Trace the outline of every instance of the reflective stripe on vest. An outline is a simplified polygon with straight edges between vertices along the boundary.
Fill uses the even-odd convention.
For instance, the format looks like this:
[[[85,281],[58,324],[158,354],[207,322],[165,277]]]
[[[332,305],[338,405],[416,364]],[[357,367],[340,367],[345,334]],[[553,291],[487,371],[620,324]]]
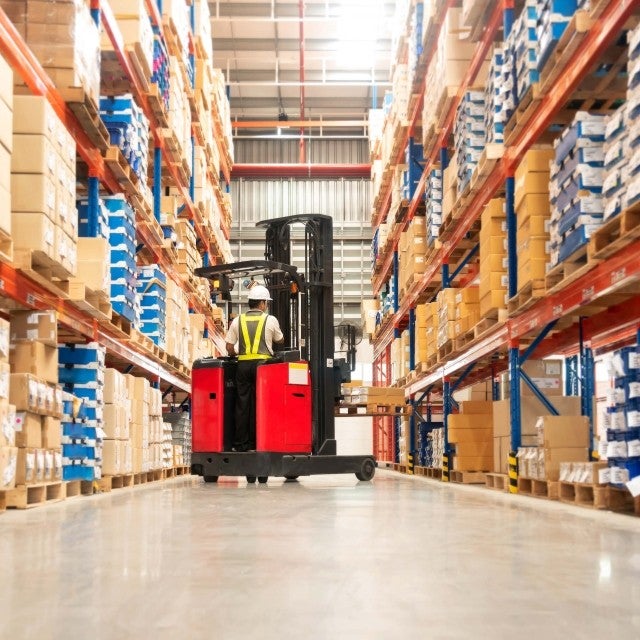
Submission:
[[[249,315],[241,314],[239,318],[239,324],[242,338],[240,346],[240,353],[237,358],[240,360],[252,360],[265,359],[271,357],[268,351],[264,337],[264,328],[268,314],[255,315],[251,316]],[[248,324],[250,322],[256,325],[252,343]],[[260,353],[261,341],[264,348],[267,353]]]

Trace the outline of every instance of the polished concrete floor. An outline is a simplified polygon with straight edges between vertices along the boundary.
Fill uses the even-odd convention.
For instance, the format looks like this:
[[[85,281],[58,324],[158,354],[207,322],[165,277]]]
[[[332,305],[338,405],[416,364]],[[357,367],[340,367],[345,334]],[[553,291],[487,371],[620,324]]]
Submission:
[[[0,639],[136,639],[140,638],[233,639],[442,638],[563,638],[640,638],[640,520],[521,497],[379,472],[372,483],[358,483],[354,476],[315,477],[291,484],[274,481],[265,486],[234,482],[205,485],[197,479],[181,479],[89,498],[79,498],[25,512],[8,511],[0,516]]]

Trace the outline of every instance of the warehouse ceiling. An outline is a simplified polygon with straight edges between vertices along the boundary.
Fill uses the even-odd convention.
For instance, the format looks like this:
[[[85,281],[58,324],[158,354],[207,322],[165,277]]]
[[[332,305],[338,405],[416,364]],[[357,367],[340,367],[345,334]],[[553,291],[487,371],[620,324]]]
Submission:
[[[389,80],[392,40],[392,28],[396,2],[387,0],[216,0],[210,2],[214,50],[214,65],[223,70],[230,86],[232,119],[249,120],[305,119],[348,120],[365,118],[375,98],[379,107],[385,90],[390,88]],[[301,7],[304,15],[301,26],[300,15]],[[303,46],[301,50],[301,28],[303,32]],[[301,83],[301,62],[304,79]]]

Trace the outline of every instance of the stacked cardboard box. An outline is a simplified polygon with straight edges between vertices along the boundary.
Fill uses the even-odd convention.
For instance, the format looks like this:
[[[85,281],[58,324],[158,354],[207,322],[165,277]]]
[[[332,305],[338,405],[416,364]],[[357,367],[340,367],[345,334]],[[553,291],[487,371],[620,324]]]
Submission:
[[[410,223],[406,231],[402,232],[399,244],[400,256],[399,255],[400,269],[400,287],[407,291],[424,271],[426,267],[426,220],[424,216],[416,216]]]
[[[39,263],[52,268],[55,276],[63,278],[76,275],[78,226],[76,203],[75,142],[44,97],[34,96],[14,96],[14,119],[13,152],[11,159],[11,197],[12,227],[15,249],[37,253]]]
[[[437,296],[438,314],[438,325],[437,344],[438,348],[443,347],[448,341],[453,340],[456,336],[455,330],[456,310],[456,296],[459,289],[448,288],[440,291]]]
[[[605,117],[600,114],[590,114],[586,112],[578,112],[572,123],[554,142],[555,157],[551,167],[551,184],[550,191],[552,208],[550,233],[551,245],[551,253],[548,265],[548,270],[566,260],[587,243],[593,232],[601,226],[604,212],[604,202],[602,194],[604,175],[604,165]]]
[[[404,389],[395,387],[371,386],[347,383],[342,385],[341,391],[343,395],[345,405],[371,405],[373,404],[382,406],[399,407],[404,406],[405,402]]]
[[[518,224],[517,241],[518,270],[517,272],[518,292],[529,285],[534,289],[539,287],[536,282],[544,279],[546,274],[546,265],[549,258],[550,244],[550,204],[549,197],[550,175],[550,163],[555,155],[552,149],[535,149],[527,152],[515,173],[515,205]]]
[[[189,104],[186,94],[187,87],[180,66],[181,64],[175,56],[170,56],[169,60],[170,74],[168,119],[169,129],[174,136],[177,143],[181,158],[186,159],[190,175],[192,170],[191,155],[189,152],[191,141],[191,113]]]
[[[493,436],[492,419],[493,403],[489,401],[467,401],[460,403],[460,413],[450,415],[448,425],[448,436],[449,442],[455,445],[455,456],[453,460],[453,469],[460,471],[489,471],[494,467],[493,452]]]
[[[107,368],[105,372],[104,397],[105,401],[104,408],[104,421],[103,426],[105,434],[103,457],[103,475],[111,475],[127,474],[133,471],[133,456],[130,435],[131,403],[128,394],[128,390],[125,376],[115,369]]]
[[[453,209],[457,199],[458,190],[457,185],[457,169],[458,163],[457,156],[455,153],[451,158],[449,163],[443,174],[442,218],[443,221],[452,215]]]
[[[480,319],[479,290],[478,286],[469,286],[462,289],[458,289],[455,295],[455,322],[454,331],[456,337],[463,335],[474,328]]]
[[[521,447],[518,452],[519,468],[519,475],[540,480],[557,481],[560,476],[560,464],[566,462],[587,462],[589,458],[589,428],[588,419],[583,416],[564,417],[560,416],[544,416],[537,421],[537,447]]]
[[[192,274],[195,269],[202,266],[202,257],[197,248],[197,238],[195,230],[188,220],[179,219],[175,223],[175,229],[177,237],[178,263],[178,268],[181,273],[185,273]]]
[[[440,111],[447,96],[453,96],[465,77],[471,60],[475,54],[476,44],[466,41],[469,29],[464,26],[461,9],[450,7],[441,28],[435,55],[432,59],[428,69],[426,84],[433,99],[425,100],[422,115],[423,131],[424,137],[423,144],[426,150],[431,140],[431,135],[442,115]],[[487,68],[483,67],[478,74],[478,82],[483,84],[486,77]],[[425,11],[425,17],[431,17],[431,11]]]
[[[8,363],[10,347],[10,329],[8,321],[0,318],[0,490],[12,489],[15,485],[18,454],[16,444],[16,412],[15,405],[10,404],[10,368]]]
[[[607,462],[561,462],[559,472],[559,480],[565,482],[571,482],[583,484],[607,484],[600,480],[602,472],[608,469]]]
[[[485,118],[486,96],[484,90],[469,90],[464,93],[458,106],[454,128],[455,155],[457,159],[457,191],[458,195],[462,194],[470,183],[475,168],[486,145],[487,133],[485,126]]]
[[[60,348],[58,354],[59,364],[58,375],[65,393],[73,395],[82,405],[82,410],[78,416],[82,418],[82,434],[71,433],[63,442],[63,471],[65,480],[89,480],[101,477],[104,410],[105,348],[96,343],[70,344]]]
[[[505,309],[508,284],[506,243],[506,222],[505,201],[501,198],[497,198],[490,201],[481,214],[480,243],[479,296],[480,313],[481,317],[492,317],[497,315],[498,310]]]
[[[172,434],[174,449],[174,466],[191,465],[191,422],[189,418],[189,414],[184,412],[171,412],[163,414],[164,420],[172,425]]]
[[[491,54],[491,59],[486,88],[485,93],[485,102],[484,121],[485,139],[487,143],[503,143],[504,139],[504,119],[502,81],[504,58],[503,49],[499,46],[495,46]]]
[[[425,193],[426,215],[426,234],[428,247],[435,246],[439,236],[443,213],[443,171],[439,168],[435,168],[430,171],[427,181]]]
[[[149,414],[150,400],[150,385],[149,380],[127,374],[125,377],[127,386],[127,390],[131,403],[131,421],[130,428],[133,463],[133,473],[140,473],[149,471],[151,462],[149,445],[150,441],[150,418]]]
[[[150,388],[150,395],[149,411],[150,419],[150,433],[149,437],[150,461],[150,469],[155,470],[163,468],[163,442],[164,434],[162,414],[162,393],[159,388]]]
[[[416,305],[415,312],[415,363],[425,363],[436,350],[435,341],[435,335],[433,317],[437,307],[436,303],[425,303]],[[429,343],[431,339],[432,345]]]
[[[401,334],[399,338],[394,339],[391,346],[392,360],[392,376],[393,380],[397,380],[406,377],[410,370],[410,350],[409,331],[405,330]]]
[[[538,42],[538,63],[537,68],[541,71],[561,38],[578,6],[578,0],[542,0],[537,2],[536,13],[537,14],[536,35]]]
[[[173,455],[173,450],[172,427],[170,423],[163,421],[162,424],[162,468],[171,468],[174,466]]]
[[[13,71],[0,55],[0,231],[7,236],[11,236],[11,156],[13,141]]]
[[[176,44],[178,49],[179,58],[176,59],[189,75],[191,64],[189,59],[190,41],[190,20],[189,5],[192,3],[185,0],[167,0],[162,3],[162,11],[163,19],[169,23],[172,33],[176,34],[177,38]]]
[[[377,321],[380,311],[380,300],[376,298],[372,299],[363,299],[361,309],[362,325],[364,328],[364,333],[368,335],[371,338],[375,332]]]
[[[100,39],[99,30],[92,18],[88,4],[82,0],[72,0],[53,2],[44,2],[37,0],[29,0],[18,2],[11,0],[2,0],[0,4],[16,27],[55,85],[61,90],[69,88],[81,88],[97,105],[100,91]]]
[[[628,115],[628,107],[626,103],[606,118],[604,150],[604,161],[605,173],[603,183],[603,219],[606,220],[616,216],[626,207],[627,197],[627,189],[631,167],[635,167],[636,163],[629,164],[629,156],[634,160],[636,155],[632,152],[628,135],[629,120]]]
[[[166,299],[166,350],[168,354],[173,356],[186,365],[190,365],[191,361],[191,342],[188,298],[185,293],[172,279],[168,279],[166,284],[167,288]]]
[[[155,344],[164,349],[166,345],[166,286],[167,278],[160,265],[150,265],[137,267],[137,291],[141,310],[140,321],[140,332],[150,338]]]

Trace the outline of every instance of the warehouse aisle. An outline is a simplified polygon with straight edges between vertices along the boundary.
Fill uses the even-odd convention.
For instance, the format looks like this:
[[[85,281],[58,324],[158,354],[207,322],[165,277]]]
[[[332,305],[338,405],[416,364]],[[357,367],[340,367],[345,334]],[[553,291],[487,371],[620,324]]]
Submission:
[[[640,520],[464,487],[445,487],[437,483],[380,471],[373,483],[359,483],[351,476],[303,479],[300,483],[248,485],[244,482],[207,485],[188,479],[85,499],[81,498],[27,512],[8,512],[0,517],[0,638],[186,638],[273,639],[399,638],[412,632],[426,638],[639,638]]]

